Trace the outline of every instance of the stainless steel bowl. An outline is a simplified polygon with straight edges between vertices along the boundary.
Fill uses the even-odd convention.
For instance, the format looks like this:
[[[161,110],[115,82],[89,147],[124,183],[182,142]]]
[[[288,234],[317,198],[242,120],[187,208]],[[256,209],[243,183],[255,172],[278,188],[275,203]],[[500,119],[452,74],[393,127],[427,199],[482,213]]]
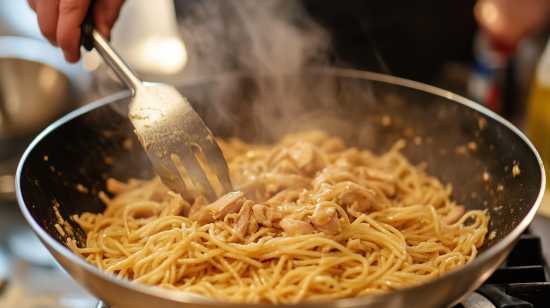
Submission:
[[[44,128],[56,119],[62,112],[67,110],[67,103],[69,91],[69,79],[58,70],[42,63],[16,58],[0,58],[0,138],[9,138],[39,130]]]
[[[79,99],[86,90],[91,80],[89,73],[77,65],[70,65],[65,62],[61,50],[50,45],[46,42],[28,38],[18,37],[0,37],[0,199],[15,199],[15,193],[14,179],[17,163],[24,150],[36,135],[54,121],[63,115],[79,107]]]

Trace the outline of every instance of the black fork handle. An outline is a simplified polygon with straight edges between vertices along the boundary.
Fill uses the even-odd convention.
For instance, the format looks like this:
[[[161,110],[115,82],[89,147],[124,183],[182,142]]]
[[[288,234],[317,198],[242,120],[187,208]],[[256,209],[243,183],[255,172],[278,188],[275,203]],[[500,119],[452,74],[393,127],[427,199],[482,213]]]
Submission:
[[[84,19],[81,25],[81,30],[80,45],[84,47],[86,50],[90,51],[93,49],[94,45],[93,31],[94,27],[94,21],[93,8],[96,0],[90,0],[90,4]]]

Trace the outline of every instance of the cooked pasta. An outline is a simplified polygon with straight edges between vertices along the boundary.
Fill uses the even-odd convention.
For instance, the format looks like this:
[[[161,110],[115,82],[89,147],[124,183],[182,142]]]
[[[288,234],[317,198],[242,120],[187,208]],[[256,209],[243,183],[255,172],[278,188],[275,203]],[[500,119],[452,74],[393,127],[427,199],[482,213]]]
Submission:
[[[425,173],[422,166],[412,166],[399,150],[406,144],[400,140],[386,154],[376,155],[370,151],[346,147],[341,139],[317,131],[291,135],[273,146],[254,146],[235,139],[219,142],[230,168],[234,191],[209,204],[200,196],[191,205],[179,195],[167,190],[158,178],[151,181],[130,180],[127,184],[110,179],[106,187],[115,197],[99,194],[106,205],[105,211],[99,214],[87,213],[73,217],[87,233],[86,247],[77,247],[75,240],[68,240],[68,247],[104,272],[126,279],[163,288],[193,293],[224,301],[256,303],[260,302],[295,303],[302,301],[322,301],[348,297],[376,294],[409,287],[434,279],[464,266],[475,258],[487,232],[489,218],[485,211],[473,210],[465,213],[464,207],[451,200],[452,187]]]

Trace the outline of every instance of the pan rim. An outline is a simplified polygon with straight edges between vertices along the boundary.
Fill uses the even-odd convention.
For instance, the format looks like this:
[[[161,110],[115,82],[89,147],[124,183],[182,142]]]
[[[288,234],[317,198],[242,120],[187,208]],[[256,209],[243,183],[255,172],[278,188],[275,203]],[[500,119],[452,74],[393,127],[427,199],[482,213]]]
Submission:
[[[539,164],[541,175],[541,183],[537,197],[532,207],[516,227],[497,243],[478,256],[474,261],[461,269],[421,285],[382,294],[340,299],[324,302],[300,302],[299,305],[322,307],[352,307],[384,302],[396,292],[416,292],[431,285],[457,276],[464,270],[482,263],[486,260],[495,257],[498,253],[514,243],[532,221],[541,203],[545,192],[546,180],[544,168],[541,157],[529,139],[516,127],[504,118],[483,106],[457,94],[426,84],[406,79],[378,73],[349,69],[320,67],[305,70],[301,72],[286,75],[317,74],[371,80],[403,86],[440,96],[464,105],[481,113],[491,118],[505,126],[512,131],[526,143],[535,156]],[[258,307],[270,307],[275,305],[270,303],[255,304],[223,302],[183,292],[174,292],[153,287],[143,284],[135,284],[125,280],[117,279],[115,275],[106,275],[97,268],[76,255],[49,235],[36,221],[32,216],[23,198],[20,184],[23,167],[27,158],[36,145],[47,135],[62,125],[89,111],[108,104],[114,101],[132,96],[130,90],[125,90],[101,99],[80,108],[64,116],[49,126],[35,138],[25,151],[18,165],[16,175],[16,195],[19,206],[25,218],[34,231],[45,244],[71,261],[83,267],[90,273],[103,279],[108,279],[111,283],[155,297],[183,303],[230,306],[235,307],[244,305]],[[177,86],[184,86],[200,83],[211,80],[213,76],[194,77]],[[213,78],[226,78],[238,75],[245,76],[249,75],[256,76],[246,72],[234,72],[215,76]]]

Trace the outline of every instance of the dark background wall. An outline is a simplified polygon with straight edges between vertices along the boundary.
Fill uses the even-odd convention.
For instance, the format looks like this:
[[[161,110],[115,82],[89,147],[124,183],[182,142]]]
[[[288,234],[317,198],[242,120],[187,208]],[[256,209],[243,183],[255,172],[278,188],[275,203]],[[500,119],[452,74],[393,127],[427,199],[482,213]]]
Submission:
[[[336,58],[350,64],[353,68],[390,74],[423,82],[434,83],[443,65],[449,61],[471,62],[473,37],[477,28],[473,14],[474,0],[447,1],[433,0],[419,0],[415,1],[403,0],[346,0],[342,1],[328,0],[303,0],[306,9],[315,19],[331,32],[334,44]]]

